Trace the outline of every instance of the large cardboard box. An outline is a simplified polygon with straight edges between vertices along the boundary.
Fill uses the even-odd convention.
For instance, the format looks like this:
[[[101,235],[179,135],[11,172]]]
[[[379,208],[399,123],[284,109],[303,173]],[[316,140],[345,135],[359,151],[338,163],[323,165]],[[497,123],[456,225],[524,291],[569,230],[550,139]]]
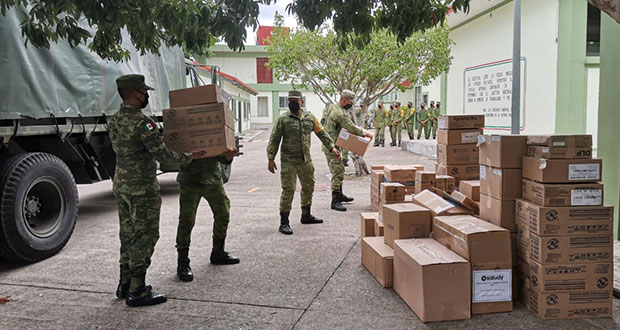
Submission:
[[[165,131],[188,131],[206,129],[228,127],[234,130],[234,122],[233,113],[227,105],[222,103],[212,103],[210,104],[203,104],[185,107],[172,108],[163,110],[162,115]]]
[[[488,222],[506,229],[513,233],[517,233],[517,228],[515,220],[515,200],[502,200],[490,197],[484,194],[481,194],[480,199],[480,218]]]
[[[612,291],[596,292],[553,292],[541,293],[530,287],[529,294],[530,294],[529,305],[530,310],[541,319],[572,319],[612,317]]]
[[[446,192],[447,193],[451,193],[455,190],[456,184],[455,178],[451,176],[445,175],[436,175],[435,178],[435,187]]]
[[[527,201],[523,199],[518,199],[516,203],[516,213],[517,223],[521,224],[536,234],[540,236],[573,235],[586,235],[590,234],[599,235],[613,234],[613,223],[614,207],[608,206],[550,207],[541,206],[535,203]]]
[[[233,150],[236,146],[235,139],[235,131],[228,127],[174,131],[164,129],[164,140],[167,147],[174,151],[179,152],[190,153],[196,151],[204,151],[203,158],[218,156],[229,150]]]
[[[384,165],[371,165],[371,171],[380,170],[378,171],[383,171],[384,167]]]
[[[367,212],[365,213],[360,213],[361,219],[361,237],[369,237],[378,236],[376,235],[375,234],[375,223],[377,218],[378,220],[378,213],[374,212]]]
[[[594,182],[598,182],[602,180],[602,159],[544,159],[528,157],[523,157],[523,177],[537,182],[548,183],[576,183],[581,182],[585,183]]]
[[[432,211],[433,216],[440,215],[448,215],[469,214],[473,214],[473,211],[460,206],[454,203],[448,201],[435,193],[428,190],[425,190],[413,196],[413,202],[424,207]]]
[[[479,204],[464,194],[458,191],[453,191],[450,195],[453,199],[457,201],[461,204],[472,210],[476,215],[480,214]]]
[[[385,182],[380,184],[380,196],[383,200],[388,201],[404,201],[405,191],[405,186],[399,183],[393,183]]]
[[[362,264],[375,278],[384,288],[391,288],[393,283],[393,262],[394,254],[392,248],[384,244],[382,237],[366,237],[362,239]]]
[[[527,147],[526,143],[527,137],[520,135],[484,135],[479,138],[480,153],[479,162],[481,164],[497,168],[522,168],[522,157],[526,155],[527,151]]]
[[[604,195],[603,184],[597,183],[560,184],[546,184],[524,179],[522,183],[522,197],[537,204],[547,206],[598,206],[603,205]]]
[[[411,203],[400,203],[402,204],[383,205],[384,240],[387,245],[393,248],[394,240],[412,238],[422,238],[429,237],[431,230],[431,226],[432,216],[431,211],[424,207]]]
[[[482,129],[469,129],[457,130],[439,129],[437,133],[437,143],[442,144],[450,145],[465,144],[473,144],[477,143],[479,137],[482,133]]]
[[[441,164],[457,165],[478,164],[478,148],[475,144],[453,145],[437,144],[437,162]]]
[[[517,231],[517,244],[516,248],[517,252],[517,257],[525,260],[529,260],[531,244],[530,239],[530,232],[527,227],[523,227],[519,225]]]
[[[384,168],[385,178],[390,181],[394,182],[399,181],[415,181],[415,174],[418,168],[416,165],[385,165]]]
[[[435,171],[437,175],[449,175],[455,178],[457,184],[463,180],[479,180],[479,164],[463,165],[449,165],[441,164],[437,163],[435,167]]]
[[[543,158],[552,159],[592,159],[592,147],[556,147],[534,146],[529,146],[527,155],[531,157]]]
[[[480,193],[497,199],[506,200],[514,200],[517,198],[521,197],[522,191],[521,185],[522,181],[522,169],[495,168],[484,165],[480,165]]]
[[[189,106],[202,104],[219,103],[226,103],[222,96],[220,88],[216,85],[211,84],[202,86],[188,88],[169,91],[169,95],[170,105],[172,108]]]
[[[423,322],[430,322],[467,319],[471,317],[470,309],[471,295],[470,287],[471,283],[471,270],[468,262],[464,259],[431,238],[420,239],[396,240],[394,246],[394,289]]]
[[[365,155],[371,144],[372,139],[364,136],[359,136],[352,134],[345,129],[341,129],[335,144],[340,147],[361,156]]]
[[[435,187],[436,178],[434,172],[426,171],[417,171],[415,175],[415,192],[416,194],[421,192],[421,191]]]
[[[585,147],[592,146],[592,135],[531,135],[527,137],[527,145],[534,145],[552,147]]]
[[[485,120],[485,115],[459,115],[455,114],[453,115],[443,115],[439,117],[438,122],[438,128],[441,129],[453,130],[454,129],[479,129],[484,128]]]
[[[543,237],[530,232],[530,258],[541,263],[556,264],[571,264],[589,262],[593,262],[604,263],[613,262],[613,240],[612,235],[591,235],[569,236],[549,236]]]
[[[480,200],[480,181],[478,180],[464,180],[459,183],[459,191],[467,196],[473,200],[479,202]]]
[[[472,314],[481,314],[512,311],[512,262],[510,234],[507,230],[471,216],[438,216],[433,219],[433,238],[470,262],[472,270]]]
[[[596,291],[613,291],[613,263],[594,263],[562,264],[542,264],[530,259],[529,264],[529,276],[531,287],[535,290],[541,292],[573,292]]]

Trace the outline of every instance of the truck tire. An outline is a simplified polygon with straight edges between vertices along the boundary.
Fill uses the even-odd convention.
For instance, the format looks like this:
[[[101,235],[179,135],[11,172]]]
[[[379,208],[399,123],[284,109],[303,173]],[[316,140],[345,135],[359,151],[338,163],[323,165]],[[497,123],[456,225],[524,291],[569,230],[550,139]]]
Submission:
[[[4,162],[0,170],[0,255],[9,260],[24,262],[36,262],[57,254],[65,245],[71,236],[75,226],[78,212],[78,196],[77,187],[72,173],[63,161],[54,155],[43,153],[25,153],[12,156]]]
[[[227,183],[229,180],[231,173],[232,168],[232,164],[224,164],[220,163],[221,171],[221,172],[223,183]]]

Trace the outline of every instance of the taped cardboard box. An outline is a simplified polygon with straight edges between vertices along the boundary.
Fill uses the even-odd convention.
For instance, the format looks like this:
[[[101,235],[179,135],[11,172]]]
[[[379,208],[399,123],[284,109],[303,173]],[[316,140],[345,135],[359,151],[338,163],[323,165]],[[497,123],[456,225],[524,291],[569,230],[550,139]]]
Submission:
[[[431,211],[424,207],[411,203],[402,203],[383,206],[384,238],[385,244],[393,248],[394,244],[394,240],[412,238],[422,238],[429,237],[431,230],[431,226],[432,216]]]
[[[222,96],[219,86],[213,84],[207,85],[175,90],[170,91],[169,94],[170,106],[174,108],[203,104],[218,103],[226,103]]]
[[[543,159],[528,157],[523,157],[523,177],[537,182],[546,183],[590,183],[602,181],[602,159]]]
[[[522,169],[495,168],[484,165],[480,165],[480,193],[501,200],[514,200],[521,197],[522,191],[521,185],[522,183]]]
[[[384,288],[391,288],[393,283],[393,264],[394,254],[392,248],[384,244],[382,237],[366,237],[362,239],[362,264],[375,278]]]
[[[529,266],[529,276],[531,288],[539,292],[560,292],[613,291],[613,263],[594,263],[562,264],[542,264],[530,259]]]
[[[530,232],[530,258],[540,263],[571,264],[589,262],[606,263],[613,262],[613,240],[612,235],[592,235],[570,236],[550,236],[542,237]]]
[[[480,148],[479,159],[479,164],[497,168],[522,168],[522,157],[526,155],[527,151],[527,144],[526,146],[527,137],[520,135],[483,135],[479,137],[479,142],[478,144]]]
[[[433,192],[428,190],[425,190],[413,196],[413,202],[417,204],[425,207],[432,212],[433,216],[440,215],[448,215],[469,214],[473,214],[473,211],[466,208],[443,198]]]
[[[405,194],[405,188],[402,184],[398,183],[393,183],[385,182],[380,184],[380,196],[382,200],[387,201],[403,201]]]
[[[369,237],[378,236],[376,235],[375,234],[375,223],[377,218],[378,220],[378,213],[374,212],[365,212],[367,213],[362,213],[360,214],[361,218],[361,237]]]
[[[390,181],[394,182],[397,181],[415,181],[415,174],[418,168],[416,165],[385,165],[384,168],[385,178]]]
[[[437,133],[437,143],[442,144],[450,145],[465,144],[474,144],[478,142],[478,138],[482,133],[482,129],[469,129],[457,130],[439,129]]]
[[[469,262],[432,239],[420,239],[396,240],[394,244],[394,289],[405,302],[416,314],[422,322],[431,322],[466,319],[471,317],[470,307],[471,299],[471,272]]]
[[[443,130],[464,129],[480,129],[484,128],[485,122],[485,115],[459,115],[456,114],[452,115],[443,115],[439,117],[438,122],[438,128]]]
[[[471,216],[438,216],[433,219],[433,238],[471,263],[472,273],[472,314],[481,314],[512,311],[512,263],[510,233],[504,229]]]
[[[530,231],[525,227],[518,226],[517,233],[517,244],[516,248],[517,254],[517,259],[529,260],[530,256],[530,250],[531,246],[530,237]],[[527,275],[527,272],[523,273]]]
[[[543,158],[552,159],[592,159],[592,147],[555,147],[533,146],[529,146],[527,155],[531,157]]]
[[[446,175],[436,175],[435,178],[435,187],[438,189],[445,191],[445,192],[450,194],[451,193],[455,190],[456,186],[456,181],[454,177]]]
[[[441,164],[452,165],[459,165],[478,164],[479,151],[477,146],[472,144],[458,145],[453,145],[437,144],[437,162]]]
[[[547,184],[535,182],[530,180],[524,179],[522,183],[522,197],[528,200],[544,206],[598,206],[603,205],[604,195],[603,184],[597,183],[560,184]]]
[[[212,103],[210,104],[205,104],[183,107],[172,108],[163,110],[162,115],[164,126],[164,130],[175,131],[188,131],[206,129],[228,127],[234,130],[234,122],[233,113],[227,105],[222,103]]]
[[[479,204],[472,199],[468,197],[464,194],[458,191],[453,191],[450,195],[453,199],[457,201],[461,204],[473,211],[476,215],[480,214]]]
[[[451,176],[455,178],[456,184],[459,184],[463,180],[479,180],[479,164],[463,165],[446,165],[437,163],[435,167],[435,171],[437,175],[447,175]]]
[[[500,200],[481,194],[480,203],[480,218],[488,222],[506,229],[512,233],[517,233],[517,228],[515,218],[515,200]]]
[[[421,192],[421,191],[435,187],[436,178],[434,172],[426,171],[416,171],[415,176],[415,186],[414,184],[416,194]]]
[[[341,129],[337,139],[335,145],[343,149],[349,150],[349,151],[361,156],[364,156],[371,144],[371,138],[360,136],[355,135],[349,132],[345,129]]]
[[[213,157],[221,155],[228,150],[232,150],[236,147],[234,130],[227,127],[191,130],[180,130],[178,131],[164,130],[164,141],[167,147],[172,150],[178,152],[190,153],[194,151],[206,151],[201,158]]]
[[[480,181],[478,180],[464,180],[459,183],[459,191],[467,196],[473,200],[479,202],[480,200]]]
[[[612,317],[612,291],[598,292],[553,292],[541,293],[531,288],[529,291],[530,296],[529,307],[532,312],[540,319],[555,319],[570,319],[597,318]]]
[[[592,146],[593,139],[591,135],[531,135],[527,137],[527,144],[532,145],[552,147],[587,147]]]
[[[613,234],[613,222],[614,208],[611,206],[590,206],[568,207],[545,207],[522,199],[518,199],[516,205],[516,213],[517,223],[521,224],[537,235],[542,236],[571,235],[609,235]]]

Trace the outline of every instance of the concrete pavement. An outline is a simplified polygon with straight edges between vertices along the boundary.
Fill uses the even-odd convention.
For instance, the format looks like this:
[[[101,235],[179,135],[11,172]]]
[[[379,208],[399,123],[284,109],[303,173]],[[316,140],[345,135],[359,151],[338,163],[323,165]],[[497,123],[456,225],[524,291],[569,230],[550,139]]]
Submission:
[[[195,277],[194,282],[184,283],[176,279],[176,254],[174,243],[178,213],[178,189],[174,174],[160,175],[163,199],[159,241],[147,279],[154,288],[167,294],[170,301],[159,306],[131,309],[115,298],[114,293],[118,279],[118,219],[110,182],[80,187],[80,215],[72,238],[59,255],[35,264],[17,265],[0,260],[0,297],[11,296],[10,302],[0,305],[0,329],[386,329],[446,329],[459,327],[463,329],[561,329],[570,328],[593,329],[620,329],[620,300],[614,300],[615,318],[577,321],[539,321],[518,302],[514,312],[481,316],[462,322],[423,324],[391,289],[383,289],[360,264],[359,212],[369,211],[369,178],[349,178],[344,185],[345,193],[357,199],[344,214],[329,209],[330,191],[322,188],[315,192],[313,210],[315,215],[326,220],[322,225],[300,225],[299,194],[295,198],[291,219],[294,236],[278,234],[279,175],[268,173],[265,148],[269,132],[264,132],[251,141],[244,141],[244,155],[235,160],[231,178],[226,187],[232,204],[227,250],[241,258],[241,264],[229,266],[212,266],[208,261],[211,244],[212,215],[206,202],[201,202],[190,254]],[[396,147],[371,148],[366,158],[369,164],[422,164],[433,170],[434,161],[403,151]],[[312,154],[315,162],[317,187],[329,186],[329,172],[317,138],[313,138]]]

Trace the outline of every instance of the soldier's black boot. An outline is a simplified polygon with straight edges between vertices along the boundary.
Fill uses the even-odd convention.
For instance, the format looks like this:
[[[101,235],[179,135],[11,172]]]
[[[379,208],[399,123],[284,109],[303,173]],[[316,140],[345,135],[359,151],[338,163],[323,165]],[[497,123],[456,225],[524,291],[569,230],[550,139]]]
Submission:
[[[302,224],[312,224],[323,223],[323,220],[315,217],[311,214],[311,206],[302,206],[302,213],[301,220],[300,220]]]
[[[392,140],[392,143],[391,141],[390,146],[393,146],[391,147],[396,146],[396,141]]]
[[[293,232],[289,224],[289,213],[291,212],[280,212],[280,220],[281,224],[279,228],[279,232],[286,235],[291,235],[294,233]]]
[[[177,249],[178,253],[178,257],[177,276],[181,281],[188,282],[193,280],[193,274],[192,270],[190,266],[190,260],[188,256],[189,252],[189,249]]]
[[[332,191],[332,198],[331,205],[331,209],[339,211],[346,211],[346,208],[341,204],[340,200],[341,196],[340,198],[341,193],[338,191]]]
[[[164,294],[153,292],[150,285],[145,285],[145,274],[141,275],[137,276],[132,275],[130,291],[126,299],[126,304],[131,307],[147,306],[159,304],[166,302],[168,300]]]
[[[398,147],[401,147],[401,141],[398,142]]]
[[[120,278],[118,286],[116,292],[116,297],[122,299],[126,299],[129,291],[130,284],[131,278],[131,274],[128,265],[120,265]]]
[[[383,140],[385,139],[381,140],[381,147],[385,147],[385,140]]]
[[[239,258],[229,255],[224,249],[225,239],[213,239],[213,247],[212,252],[210,258],[210,263],[217,265],[224,265],[237,264],[241,261]]]
[[[342,161],[344,166],[346,166],[344,167],[348,166],[348,159],[343,159]]]
[[[375,139],[373,146],[374,147],[378,147],[380,145],[380,141],[379,139]]]
[[[339,188],[339,201],[342,203],[349,203],[354,201],[354,198],[349,197],[343,194],[342,191],[342,184]]]

